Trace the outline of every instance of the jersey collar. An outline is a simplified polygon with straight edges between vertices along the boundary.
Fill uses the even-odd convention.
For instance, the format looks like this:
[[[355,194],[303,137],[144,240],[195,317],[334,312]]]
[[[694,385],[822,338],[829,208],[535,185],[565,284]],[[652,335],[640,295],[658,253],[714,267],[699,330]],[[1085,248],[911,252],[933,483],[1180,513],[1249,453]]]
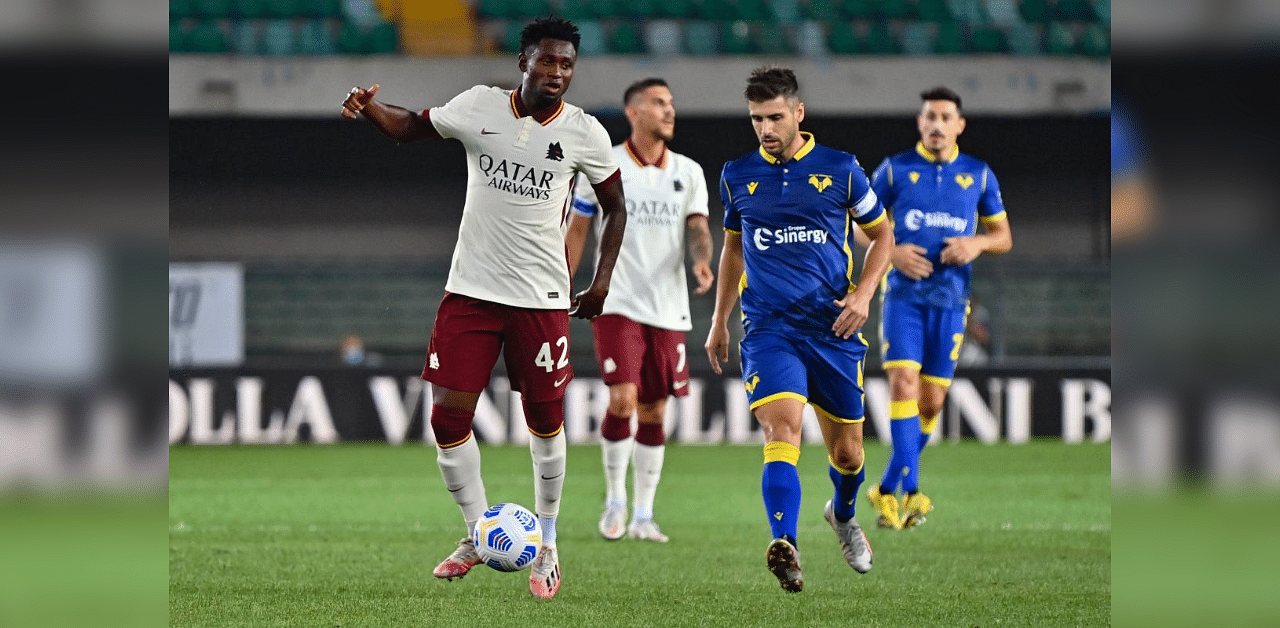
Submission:
[[[816,144],[814,137],[811,133],[805,132],[799,134],[807,140],[804,144],[792,157],[789,161],[797,161],[812,151]],[[759,153],[768,163],[777,165],[783,162],[775,158],[764,150],[762,146],[757,149]]]
[[[934,157],[934,155],[924,147],[923,143],[918,141],[916,145],[916,152],[929,162],[934,163],[938,162],[938,159]],[[942,163],[953,163],[958,156],[959,152],[958,144],[953,146],[952,154]]]
[[[559,100],[556,106],[536,112],[530,112],[525,109],[523,102],[519,97],[520,87],[518,87],[511,92],[510,104],[513,114],[517,119],[525,117],[532,117],[542,125],[545,126],[558,117],[563,110],[564,106],[563,99]]]
[[[667,153],[665,142],[663,144],[662,150],[656,162],[650,163],[644,161],[629,138],[624,143],[625,150],[632,160],[641,167],[653,165],[661,169],[665,168]]]

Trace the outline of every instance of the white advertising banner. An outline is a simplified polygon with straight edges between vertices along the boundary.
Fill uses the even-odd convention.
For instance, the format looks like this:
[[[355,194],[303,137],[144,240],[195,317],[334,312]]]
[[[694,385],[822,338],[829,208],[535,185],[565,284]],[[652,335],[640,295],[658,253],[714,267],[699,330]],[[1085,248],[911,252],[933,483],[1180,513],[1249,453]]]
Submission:
[[[168,318],[169,332],[169,366],[174,367],[237,366],[244,361],[244,306],[243,267],[234,263],[192,263],[188,264],[169,264]]]

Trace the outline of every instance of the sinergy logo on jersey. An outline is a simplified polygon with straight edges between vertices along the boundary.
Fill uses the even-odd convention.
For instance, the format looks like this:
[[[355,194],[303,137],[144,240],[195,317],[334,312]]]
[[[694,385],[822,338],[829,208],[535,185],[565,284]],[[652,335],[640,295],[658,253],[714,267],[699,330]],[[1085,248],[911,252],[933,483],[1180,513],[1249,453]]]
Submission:
[[[965,219],[957,217],[945,212],[925,212],[919,209],[911,209],[905,213],[903,221],[908,230],[919,230],[922,226],[933,228],[948,228],[958,232],[963,232],[967,230],[968,225]]]
[[[479,167],[484,174],[491,177],[486,185],[510,193],[529,197],[538,200],[547,200],[550,196],[550,185],[554,173],[504,159],[496,160],[487,154],[481,154],[478,159]]]
[[[811,242],[818,244],[826,244],[829,235],[824,229],[813,229],[800,226],[787,226],[789,227],[771,230],[767,229],[756,229],[753,236],[754,243],[758,250],[763,251],[774,245],[780,245]]]

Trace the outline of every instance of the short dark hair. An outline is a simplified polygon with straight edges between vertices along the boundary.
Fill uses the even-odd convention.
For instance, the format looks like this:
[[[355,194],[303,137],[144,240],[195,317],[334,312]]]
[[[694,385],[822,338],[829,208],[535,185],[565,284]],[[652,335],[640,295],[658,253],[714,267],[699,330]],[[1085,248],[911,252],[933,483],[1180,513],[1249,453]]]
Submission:
[[[937,86],[924,91],[920,95],[922,101],[937,101],[942,100],[954,102],[959,113],[962,109],[961,98],[958,93],[944,86]]]
[[[775,66],[764,66],[751,71],[744,94],[747,100],[754,102],[765,102],[780,96],[787,98],[792,98],[798,96],[799,86],[795,74],[791,69]]]
[[[556,16],[545,16],[536,19],[524,27],[521,32],[520,47],[520,52],[524,53],[529,47],[537,44],[545,38],[569,42],[574,46],[575,51],[579,48],[580,36],[578,29],[572,22],[564,18]]]
[[[656,86],[669,87],[665,79],[654,77],[643,79],[632,84],[625,90],[623,100],[624,106],[628,105],[633,96],[647,88]]]

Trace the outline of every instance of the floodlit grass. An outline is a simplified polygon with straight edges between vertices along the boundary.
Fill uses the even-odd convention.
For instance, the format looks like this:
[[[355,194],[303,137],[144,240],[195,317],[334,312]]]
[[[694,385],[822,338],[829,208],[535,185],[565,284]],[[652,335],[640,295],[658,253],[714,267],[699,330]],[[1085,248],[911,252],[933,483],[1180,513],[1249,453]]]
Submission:
[[[857,506],[876,555],[874,571],[860,576],[843,562],[836,541],[820,512],[831,491],[821,447],[804,446],[800,466],[804,490],[799,539],[806,584],[802,594],[785,594],[764,567],[764,550],[770,538],[759,490],[762,455],[758,446],[669,446],[654,514],[672,541],[665,545],[600,539],[595,528],[604,497],[599,448],[571,446],[558,533],[564,584],[556,600],[536,600],[528,593],[527,572],[506,575],[481,566],[459,582],[436,581],[430,571],[464,533],[459,511],[443,488],[432,447],[371,445],[201,448],[179,447],[170,451],[169,554],[169,617],[171,626],[532,626],[580,628],[591,626],[948,626],[1107,626],[1111,615],[1111,499],[1109,446],[1040,442],[1024,445],[943,444],[925,450],[921,485],[937,506],[923,527],[906,531],[879,530],[863,495]],[[521,447],[482,447],[488,501],[511,501],[533,507],[532,471],[527,449]],[[885,446],[867,445],[869,481],[876,481],[889,453]]]

